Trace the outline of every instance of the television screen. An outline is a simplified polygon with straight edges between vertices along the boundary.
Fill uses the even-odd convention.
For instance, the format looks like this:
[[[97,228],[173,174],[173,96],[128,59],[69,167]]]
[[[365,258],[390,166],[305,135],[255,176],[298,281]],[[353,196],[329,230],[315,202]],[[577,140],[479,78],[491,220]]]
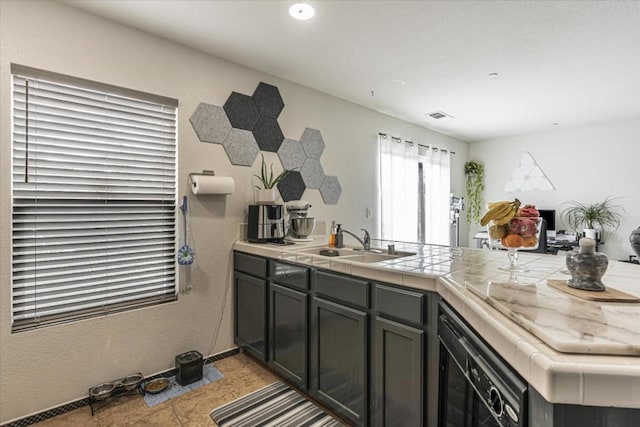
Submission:
[[[555,219],[555,210],[550,210],[538,209],[540,216],[541,217],[545,220],[547,227],[547,231],[554,231],[556,230]]]

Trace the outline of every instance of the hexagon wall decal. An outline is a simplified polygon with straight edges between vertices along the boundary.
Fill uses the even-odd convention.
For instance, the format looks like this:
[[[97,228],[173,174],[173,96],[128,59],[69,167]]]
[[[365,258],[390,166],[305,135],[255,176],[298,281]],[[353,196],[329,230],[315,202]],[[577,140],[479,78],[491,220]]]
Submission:
[[[342,192],[341,186],[337,177],[333,176],[326,176],[320,188],[320,192],[322,197],[325,204],[329,204],[333,205],[337,204]]]
[[[304,131],[300,140],[303,148],[308,158],[312,158],[319,159],[325,147],[325,143],[319,130],[308,128],[307,127]]]
[[[230,160],[233,165],[250,166],[252,165],[260,150],[251,131],[233,128],[230,132],[223,144],[225,150]]]
[[[290,171],[285,177],[284,179],[277,184],[278,189],[283,199],[283,201],[287,202],[293,200],[300,200],[305,190],[305,185],[301,176],[299,172],[295,171]]]
[[[281,145],[284,139],[284,136],[276,119],[264,116],[260,116],[252,131],[260,149],[263,151],[273,152],[277,152]]]
[[[231,124],[227,116],[222,107],[205,103],[200,103],[189,119],[200,141],[205,142],[222,144],[232,128]]]
[[[285,170],[291,170],[300,169],[306,158],[304,151],[299,141],[289,139],[285,139],[282,143],[278,151],[278,155]]]
[[[307,188],[314,189],[319,189],[325,177],[325,175],[321,164],[318,159],[307,158],[305,161],[300,171],[303,180]]]
[[[252,130],[257,121],[260,116],[256,105],[254,99],[250,96],[235,92],[233,91],[223,106],[224,110],[227,115],[232,126],[235,128],[247,130]]]
[[[279,115],[284,107],[284,103],[277,87],[263,82],[260,82],[253,94],[253,98],[261,115],[277,119]]]

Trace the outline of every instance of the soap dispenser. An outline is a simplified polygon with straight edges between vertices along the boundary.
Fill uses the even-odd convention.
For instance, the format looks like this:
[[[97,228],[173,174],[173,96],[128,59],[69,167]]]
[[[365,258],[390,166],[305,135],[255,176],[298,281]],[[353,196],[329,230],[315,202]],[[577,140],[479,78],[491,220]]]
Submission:
[[[342,248],[344,247],[343,240],[343,235],[341,227],[341,224],[337,224],[336,235],[336,242],[335,247],[338,248]]]
[[[336,237],[337,233],[336,224],[335,220],[332,220],[329,238],[328,246],[331,247],[335,247],[336,245]]]

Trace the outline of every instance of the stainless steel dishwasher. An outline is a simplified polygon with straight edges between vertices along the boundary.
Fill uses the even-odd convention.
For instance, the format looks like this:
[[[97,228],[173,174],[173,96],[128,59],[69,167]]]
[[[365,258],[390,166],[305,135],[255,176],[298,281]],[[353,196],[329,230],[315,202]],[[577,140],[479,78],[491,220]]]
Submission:
[[[439,306],[438,334],[440,343],[440,360],[439,427],[527,427],[527,383],[491,349],[487,346],[471,328],[467,326],[457,313],[442,301]]]

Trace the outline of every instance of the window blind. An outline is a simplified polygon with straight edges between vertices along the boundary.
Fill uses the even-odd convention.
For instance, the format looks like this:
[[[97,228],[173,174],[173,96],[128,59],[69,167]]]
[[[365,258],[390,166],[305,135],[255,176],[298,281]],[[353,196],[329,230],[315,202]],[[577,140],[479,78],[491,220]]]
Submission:
[[[137,96],[129,96],[123,91],[100,90],[100,86],[67,77],[58,79],[45,75],[12,68],[13,102],[12,217],[12,315],[14,331],[175,300],[176,296],[175,238],[176,174],[176,106]]]

